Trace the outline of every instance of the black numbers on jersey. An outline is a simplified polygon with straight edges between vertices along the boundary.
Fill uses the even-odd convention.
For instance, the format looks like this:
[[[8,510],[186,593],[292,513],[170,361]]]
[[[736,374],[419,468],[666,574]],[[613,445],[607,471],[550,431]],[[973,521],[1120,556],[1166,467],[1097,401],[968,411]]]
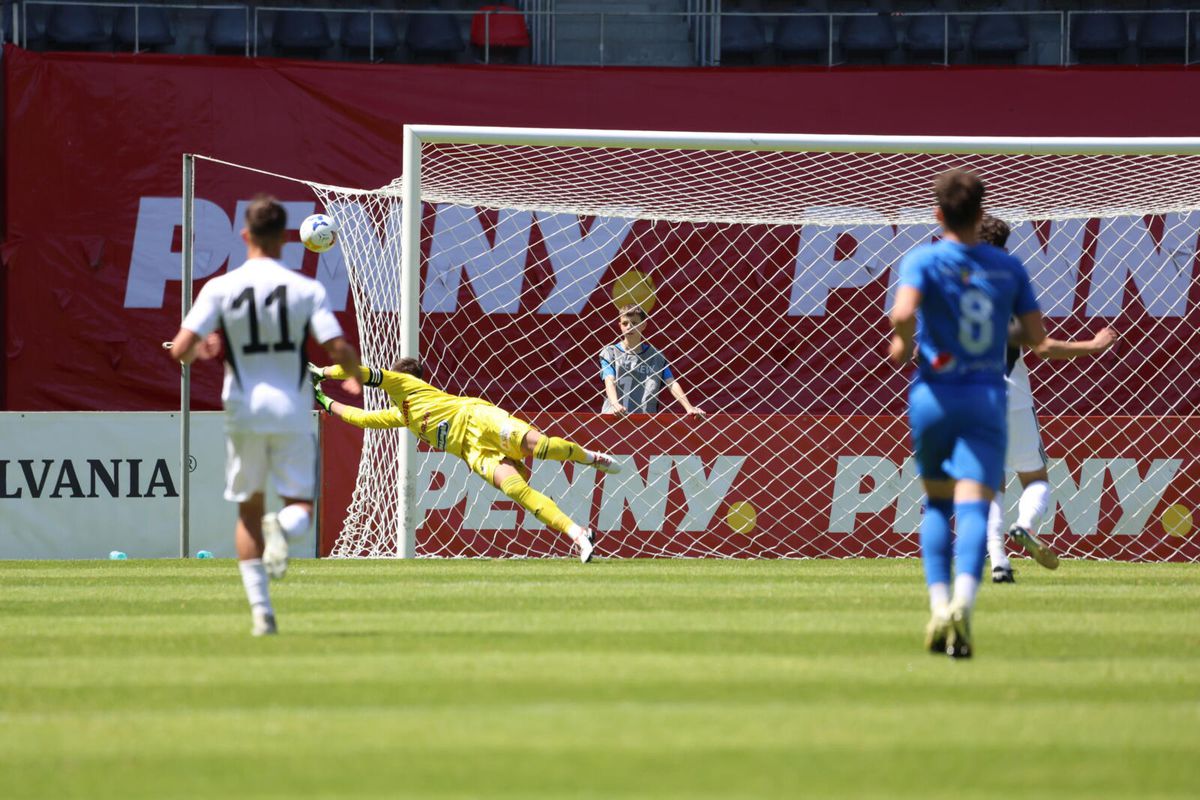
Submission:
[[[287,285],[279,285],[268,294],[263,304],[264,315],[267,308],[274,302],[278,303],[279,327],[279,340],[272,344],[262,341],[259,320],[258,308],[253,287],[248,287],[236,297],[232,304],[232,310],[244,305],[248,306],[248,317],[250,332],[250,342],[242,347],[242,353],[247,354],[260,353],[270,351],[278,352],[296,350],[296,345],[290,338],[288,322]]]

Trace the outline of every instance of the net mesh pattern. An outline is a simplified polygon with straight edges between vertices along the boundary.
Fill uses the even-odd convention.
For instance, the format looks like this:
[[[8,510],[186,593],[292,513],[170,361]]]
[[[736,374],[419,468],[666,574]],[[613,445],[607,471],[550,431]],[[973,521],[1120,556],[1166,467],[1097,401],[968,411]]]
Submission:
[[[931,188],[934,175],[952,166],[973,169],[987,182],[987,209],[1013,225],[1008,247],[1030,271],[1052,337],[1083,341],[1110,325],[1119,342],[1106,354],[1056,362],[1025,354],[1055,501],[1040,532],[1065,557],[1190,560],[1200,556],[1190,517],[1198,499],[1200,332],[1197,239],[1200,234],[1200,156],[890,154],[430,144],[422,149],[420,351],[430,382],[453,393],[481,397],[553,434],[614,453],[625,468],[621,476],[600,475],[584,465],[534,462],[532,483],[579,523],[597,528],[601,555],[667,557],[836,557],[916,555],[921,497],[904,417],[909,374],[886,361],[889,309],[900,258],[915,245],[936,239]],[[413,477],[418,512],[417,553],[423,556],[567,556],[572,546],[470,472],[459,459],[421,447]],[[387,367],[400,355],[400,232],[402,180],[373,191],[312,185],[340,226],[365,363]],[[665,355],[674,378],[706,418],[688,417],[668,390],[659,392],[660,413],[619,418],[603,415],[599,352],[619,339],[617,309],[634,302],[648,312],[647,338]],[[333,554],[340,557],[397,554],[399,453],[408,432],[367,430],[355,494]],[[1008,483],[1006,527],[1012,523],[1020,485]],[[362,402],[374,410],[389,402],[379,390],[367,389]]]

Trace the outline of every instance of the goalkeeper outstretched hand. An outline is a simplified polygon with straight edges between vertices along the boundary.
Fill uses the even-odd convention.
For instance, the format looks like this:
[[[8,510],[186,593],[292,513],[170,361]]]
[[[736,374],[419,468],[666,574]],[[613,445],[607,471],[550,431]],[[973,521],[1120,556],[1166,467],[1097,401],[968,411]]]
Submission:
[[[327,414],[333,414],[331,407],[334,401],[322,392],[318,384],[314,383],[313,389],[315,400]]]
[[[307,370],[309,374],[310,380],[314,388],[318,387],[325,378],[324,372],[324,368],[316,365],[311,362],[307,362]]]

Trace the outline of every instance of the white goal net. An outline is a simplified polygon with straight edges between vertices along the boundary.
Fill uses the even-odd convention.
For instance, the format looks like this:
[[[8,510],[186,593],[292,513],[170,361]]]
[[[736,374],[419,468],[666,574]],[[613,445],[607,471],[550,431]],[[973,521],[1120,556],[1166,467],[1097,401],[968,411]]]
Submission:
[[[987,209],[1013,226],[1008,248],[1028,266],[1052,337],[1079,340],[1111,325],[1120,337],[1115,349],[1098,357],[1051,363],[1026,354],[1055,498],[1041,533],[1066,557],[1193,560],[1200,555],[1193,517],[1200,502],[1200,286],[1197,279],[1197,240],[1200,235],[1200,141],[905,139],[435,128],[417,127],[407,132],[406,175],[375,191],[312,185],[340,229],[365,362],[387,368],[401,355],[420,355],[430,382],[453,393],[482,397],[551,433],[615,454],[627,468],[617,477],[554,461],[534,464],[531,485],[554,499],[570,517],[599,530],[598,554],[611,556],[838,557],[916,555],[920,500],[904,414],[909,371],[886,360],[889,307],[902,254],[939,235],[932,215],[932,179],[948,167],[969,167],[985,179]],[[570,545],[445,453],[417,449],[406,430],[367,431],[354,497],[333,554],[340,556],[564,556]],[[703,418],[691,417],[665,389],[656,415],[603,416],[599,350],[620,339],[617,308],[634,302],[648,313],[646,334]],[[368,408],[388,403],[381,391],[366,390]],[[1010,519],[1019,491],[1014,480],[1007,491]]]

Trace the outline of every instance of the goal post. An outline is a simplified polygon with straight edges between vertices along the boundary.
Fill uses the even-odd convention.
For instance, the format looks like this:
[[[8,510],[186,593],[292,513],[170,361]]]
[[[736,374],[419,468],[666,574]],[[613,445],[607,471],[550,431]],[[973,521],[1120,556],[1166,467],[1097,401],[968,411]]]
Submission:
[[[454,393],[482,397],[553,434],[614,453],[626,469],[617,477],[569,464],[535,462],[531,484],[578,522],[598,529],[598,554],[619,557],[831,557],[916,555],[920,510],[904,412],[909,374],[886,361],[887,320],[899,259],[913,246],[934,239],[932,177],[950,167],[970,167],[987,183],[986,208],[1012,225],[1009,249],[1027,265],[1054,337],[1080,340],[1110,325],[1120,336],[1114,352],[1055,363],[1026,355],[1055,499],[1042,533],[1067,558],[1200,559],[1194,516],[1200,509],[1200,296],[1200,139],[897,137],[405,126],[402,177],[376,190],[307,183],[342,229],[338,251],[349,277],[364,361],[385,368],[401,355],[423,358],[431,383]],[[367,431],[353,499],[334,556],[544,557],[568,555],[570,546],[481,480],[457,458],[419,446],[405,430]],[[633,304],[647,312],[647,339],[664,354],[671,376],[707,417],[692,417],[665,387],[657,414],[603,415],[599,352],[619,339],[618,308]],[[388,399],[368,388],[363,404],[381,409]],[[1011,481],[1006,496],[1010,514],[1019,493]]]

